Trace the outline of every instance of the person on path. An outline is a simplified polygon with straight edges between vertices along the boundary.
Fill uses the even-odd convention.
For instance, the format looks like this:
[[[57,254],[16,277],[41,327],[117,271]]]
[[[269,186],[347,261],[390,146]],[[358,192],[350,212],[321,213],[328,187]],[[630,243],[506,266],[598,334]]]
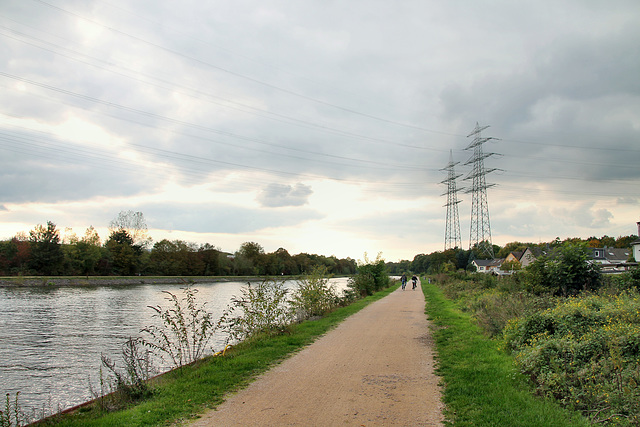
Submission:
[[[413,274],[412,281],[412,289],[415,290],[417,286],[417,280],[418,280],[416,276],[414,275]]]
[[[402,277],[401,275],[401,280],[402,290],[405,290],[406,285],[407,281],[407,277],[406,274],[403,273]]]

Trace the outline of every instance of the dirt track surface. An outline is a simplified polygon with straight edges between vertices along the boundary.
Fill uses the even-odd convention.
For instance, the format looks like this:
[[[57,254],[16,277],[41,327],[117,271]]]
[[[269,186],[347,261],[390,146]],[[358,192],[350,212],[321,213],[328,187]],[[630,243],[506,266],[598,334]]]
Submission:
[[[196,421],[191,426],[391,426],[442,426],[442,402],[438,384],[439,378],[435,376],[431,334],[424,310],[425,300],[419,286],[414,292],[409,281],[406,291],[399,289],[355,314],[312,344],[259,377],[245,389],[228,397],[225,402]]]

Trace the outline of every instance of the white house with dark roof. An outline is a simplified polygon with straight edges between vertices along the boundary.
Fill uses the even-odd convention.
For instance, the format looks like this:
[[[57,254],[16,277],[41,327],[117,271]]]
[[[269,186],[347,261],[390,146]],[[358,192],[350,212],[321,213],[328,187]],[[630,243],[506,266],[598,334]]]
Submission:
[[[482,259],[475,259],[470,263],[475,266],[477,272],[485,273],[496,272],[499,270],[502,263],[505,259],[492,259],[488,260]]]

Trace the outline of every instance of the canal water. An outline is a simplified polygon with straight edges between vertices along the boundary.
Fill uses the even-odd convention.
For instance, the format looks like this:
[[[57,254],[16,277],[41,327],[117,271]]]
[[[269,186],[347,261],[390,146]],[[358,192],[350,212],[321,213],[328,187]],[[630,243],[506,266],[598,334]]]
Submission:
[[[30,287],[0,287],[0,392],[3,399],[7,392],[14,398],[18,391],[21,408],[35,413],[54,412],[82,403],[93,398],[91,390],[100,390],[101,354],[115,361],[121,361],[122,344],[130,337],[140,336],[140,329],[154,323],[153,312],[148,306],[170,306],[165,290],[181,297],[184,284],[156,285]],[[201,283],[191,286],[199,291],[196,295],[199,304],[206,302],[206,308],[216,320],[228,306],[233,296],[240,296],[246,282],[221,282],[217,283]],[[347,278],[336,278],[329,281],[340,293],[346,288]],[[216,351],[223,349],[225,336],[215,336],[210,345]],[[290,288],[297,286],[297,281],[286,281],[285,287]]]

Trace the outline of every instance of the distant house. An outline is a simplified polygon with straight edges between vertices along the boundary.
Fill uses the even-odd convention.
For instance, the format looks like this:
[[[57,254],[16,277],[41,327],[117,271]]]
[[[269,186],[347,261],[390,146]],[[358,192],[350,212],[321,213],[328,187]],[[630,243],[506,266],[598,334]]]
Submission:
[[[631,249],[619,248],[610,248],[607,247],[603,248],[589,248],[592,263],[598,264],[603,273],[613,273],[627,271],[632,266],[637,265],[634,263],[628,263],[631,253]]]
[[[600,264],[612,264],[623,263],[627,262],[629,258],[631,253],[630,249],[610,248],[606,247],[604,248],[589,248],[591,251],[591,257],[594,262]]]
[[[475,259],[470,263],[475,266],[477,272],[486,273],[495,272],[499,271],[500,267],[505,259],[493,259],[489,260],[479,259]]]
[[[512,252],[505,258],[503,263],[512,263],[516,262],[523,268],[524,268],[531,264],[536,258],[531,249],[527,247],[524,251],[516,251]]]

